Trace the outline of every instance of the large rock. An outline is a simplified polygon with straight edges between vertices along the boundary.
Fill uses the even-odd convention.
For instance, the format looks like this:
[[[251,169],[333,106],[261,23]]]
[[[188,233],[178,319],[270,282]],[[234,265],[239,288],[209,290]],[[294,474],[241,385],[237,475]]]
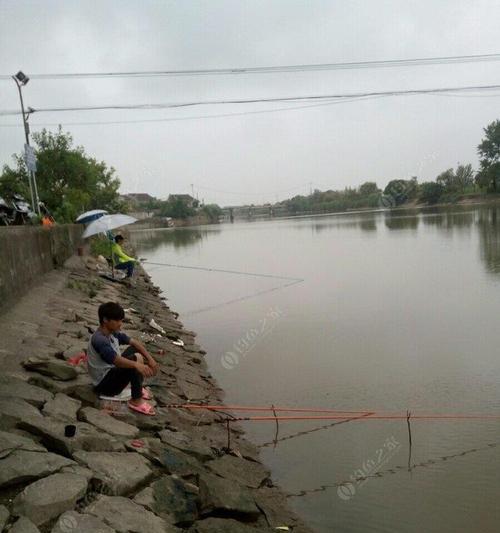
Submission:
[[[144,506],[155,513],[168,521],[180,526],[190,525],[198,516],[198,488],[194,485],[183,480],[175,476],[163,476],[158,480],[135,496],[134,501],[139,504]]]
[[[116,533],[116,530],[108,526],[101,520],[89,514],[81,514],[74,511],[68,511],[61,515],[50,533]]]
[[[3,531],[5,525],[10,515],[9,511],[8,510],[4,505],[0,505],[0,532]]]
[[[74,464],[74,462],[68,459],[52,453],[47,452],[16,450],[1,460],[0,477],[0,487],[3,487],[27,482],[58,472],[62,467]]]
[[[139,431],[137,427],[118,420],[101,410],[90,407],[86,407],[80,411],[80,415],[81,419],[110,434],[122,437],[132,438],[138,435]]]
[[[20,379],[13,376],[5,375],[0,378],[0,399],[8,398],[22,399],[39,408],[43,406],[45,402],[52,398],[52,394],[49,392],[39,387],[30,384]]]
[[[163,520],[141,506],[136,504],[127,498],[121,497],[110,497],[102,495],[85,509],[85,513],[87,513],[95,516],[103,521],[119,533],[170,533],[177,532],[178,529],[168,524]]]
[[[261,528],[257,529],[248,525],[244,524],[233,519],[228,519],[211,517],[197,522],[189,529],[189,533],[253,533],[265,531],[274,531],[270,528],[262,529]]]
[[[177,449],[167,445],[163,445],[163,449],[160,457],[163,465],[168,473],[184,477],[196,475],[203,471],[203,469],[199,462],[193,457]]]
[[[224,479],[209,473],[200,475],[199,485],[200,491],[200,500],[201,504],[200,509],[202,515],[218,513],[223,513],[225,516],[244,517],[246,521],[255,520],[259,517],[260,512],[249,489],[239,485],[232,480]]]
[[[125,446],[128,451],[139,453],[157,465],[162,465],[162,457],[165,446],[160,439],[149,437],[141,437],[143,438],[126,441]],[[140,446],[136,445],[140,442]]]
[[[40,419],[22,421],[17,424],[20,428],[40,437],[43,444],[50,450],[71,457],[77,450],[98,451],[120,451],[124,450],[124,445],[111,436],[102,431],[98,431],[94,426],[81,422],[73,423],[76,427],[76,432],[74,437],[65,437],[65,431],[66,423],[49,417],[45,417]]]
[[[148,460],[136,453],[112,453],[86,452],[82,451],[74,453],[74,458],[81,463],[95,472],[95,477],[102,482],[103,487],[108,494],[117,495],[122,495],[130,492],[140,485],[146,482],[152,475],[152,471],[149,466],[150,464]]]
[[[46,448],[27,437],[14,433],[0,431],[0,459],[4,458],[14,451],[17,450],[32,451],[47,452]]]
[[[63,467],[60,471],[62,473],[69,473],[74,474],[85,477],[89,482],[95,475],[93,471],[87,468],[81,466],[76,463],[75,464],[68,466]]]
[[[42,525],[57,517],[62,513],[73,508],[77,501],[85,495],[87,489],[88,483],[85,477],[67,473],[57,473],[37,481],[26,487],[13,501],[12,510],[13,514],[26,516],[37,525]]]
[[[41,387],[53,393],[62,393],[76,398],[92,405],[98,405],[98,397],[93,391],[91,379],[88,373],[77,375],[76,379],[68,381],[60,381],[44,375],[33,373],[29,378],[29,383],[31,383]]]
[[[76,420],[77,416],[77,413],[81,406],[81,402],[78,400],[70,397],[63,393],[57,393],[54,398],[46,402],[42,410],[44,414],[60,420],[71,422]]]
[[[246,486],[253,488],[258,488],[270,480],[270,473],[262,464],[252,461],[226,454],[226,455],[206,463],[206,467],[219,476],[224,478],[233,480]]]
[[[214,450],[207,444],[197,439],[187,435],[179,431],[173,431],[166,429],[158,433],[161,439],[165,443],[186,453],[195,457],[201,461],[207,461],[214,458],[215,456]]]
[[[297,523],[297,517],[289,510],[287,499],[281,490],[275,487],[263,487],[258,490],[254,491],[254,500],[265,516],[267,523],[273,528],[281,526],[289,526],[294,531],[299,530]]]
[[[9,531],[9,533],[40,533],[40,531],[32,521],[25,517],[20,517],[15,523]]]
[[[49,359],[45,358],[31,357],[23,362],[23,365],[27,370],[34,371],[61,381],[68,381],[77,377],[77,372],[75,367],[63,361],[53,358]]]
[[[29,421],[40,420],[43,418],[38,409],[24,400],[16,398],[0,398],[0,429],[10,429],[16,427],[17,424],[23,420],[31,420]]]

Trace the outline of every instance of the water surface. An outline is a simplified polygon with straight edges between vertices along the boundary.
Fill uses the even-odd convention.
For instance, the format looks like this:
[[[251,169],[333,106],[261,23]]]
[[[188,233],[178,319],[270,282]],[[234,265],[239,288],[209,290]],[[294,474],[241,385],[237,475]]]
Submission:
[[[198,333],[212,373],[227,392],[226,401],[242,405],[267,405],[422,413],[500,414],[500,327],[500,209],[490,206],[344,215],[135,232],[132,238],[141,255],[154,262],[255,273],[304,280],[300,281],[150,265],[146,266],[154,281],[163,288],[172,308],[180,312],[184,324]],[[456,420],[411,422],[413,442],[410,459],[406,420],[349,421],[338,425],[331,421],[297,421],[280,423],[277,444],[273,443],[276,427],[271,422],[246,422],[249,438],[262,445],[262,457],[278,483],[291,495],[290,504],[317,532],[500,532],[500,420]]]

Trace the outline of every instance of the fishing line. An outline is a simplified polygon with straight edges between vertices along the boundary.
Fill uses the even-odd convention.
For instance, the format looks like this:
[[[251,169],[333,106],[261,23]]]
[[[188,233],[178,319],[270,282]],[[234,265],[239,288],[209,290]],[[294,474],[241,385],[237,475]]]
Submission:
[[[141,263],[152,265],[159,267],[165,267],[212,272],[262,278],[283,280],[288,282],[266,289],[257,291],[240,297],[202,308],[195,309],[182,314],[184,316],[191,316],[243,301],[301,283],[306,280],[298,278],[261,273],[257,273],[223,269],[173,264],[148,261],[144,261]]]
[[[325,430],[346,423],[353,421],[368,415],[369,414],[364,414],[359,416],[348,418],[344,420],[334,422],[310,429],[301,431],[284,436],[278,439],[274,439],[271,441],[261,443],[256,446],[259,448],[263,448],[271,446],[271,445],[276,446],[278,443],[289,440],[316,432]]]
[[[293,282],[281,285],[267,289],[255,292],[248,295],[229,300],[222,303],[196,309],[182,314],[187,317],[195,315],[212,310],[225,306],[244,301],[259,296],[301,283],[305,280],[298,280]]]
[[[369,478],[380,478],[390,474],[395,474],[399,471],[407,471],[407,466],[397,465],[392,468],[384,470],[377,470],[373,473],[368,473],[365,475],[354,477],[343,481],[330,484],[320,485],[319,487],[310,489],[304,489],[297,493],[288,493],[287,498],[301,497],[320,492],[324,492],[329,489],[337,489],[340,487],[352,485],[354,483],[365,481]],[[414,470],[416,468],[431,466],[439,462],[449,461],[448,460],[466,456],[466,455],[486,450],[497,447],[500,443],[498,442],[492,442],[483,447],[469,449],[458,453],[442,456],[432,459],[427,459],[427,460],[411,466],[410,470]]]
[[[192,266],[188,265],[182,265],[165,263],[161,263],[149,261],[143,261],[143,263],[152,265],[161,266],[184,269],[190,269],[231,274],[242,275],[247,276],[269,278],[285,280],[294,281],[304,281],[303,279],[291,277],[268,274],[256,273],[240,271],[223,269],[203,267]]]
[[[288,420],[322,420],[337,419],[341,420],[349,418],[353,415],[361,415],[353,419],[360,420],[408,420],[408,414],[392,413],[362,410],[355,411],[332,409],[308,408],[298,408],[255,406],[232,406],[200,404],[188,404],[167,404],[166,408],[205,409],[213,411],[250,411],[255,412],[268,411],[300,413],[328,413],[323,415],[308,415],[304,414],[294,415],[266,416],[262,415],[254,416],[250,416],[232,417],[231,419],[237,421],[263,421]],[[447,414],[412,414],[410,420],[500,420],[500,415],[474,414],[455,413]]]

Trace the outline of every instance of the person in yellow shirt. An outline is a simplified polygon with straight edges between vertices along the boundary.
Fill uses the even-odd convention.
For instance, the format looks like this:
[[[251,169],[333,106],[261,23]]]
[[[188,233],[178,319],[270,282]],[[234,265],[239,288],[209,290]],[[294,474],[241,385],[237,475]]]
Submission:
[[[114,242],[112,245],[112,260],[115,268],[121,270],[126,270],[126,277],[128,278],[132,277],[134,270],[135,263],[138,263],[137,259],[129,256],[123,252],[121,245],[124,241],[124,237],[120,235],[116,235],[114,238]]]

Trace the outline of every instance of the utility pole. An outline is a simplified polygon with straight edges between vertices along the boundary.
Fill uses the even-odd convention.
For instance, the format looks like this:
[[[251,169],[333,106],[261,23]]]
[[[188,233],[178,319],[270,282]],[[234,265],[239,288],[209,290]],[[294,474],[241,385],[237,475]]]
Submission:
[[[25,159],[28,167],[29,175],[28,179],[29,183],[31,197],[32,207],[36,213],[40,216],[40,210],[38,192],[37,188],[35,171],[33,169],[34,161],[28,162],[28,158],[30,158],[32,150],[31,149],[29,139],[29,129],[28,118],[32,108],[28,108],[28,112],[26,113],[24,108],[24,104],[21,87],[26,85],[30,79],[20,70],[16,75],[12,76],[18,89],[20,99],[23,123],[25,135]]]

